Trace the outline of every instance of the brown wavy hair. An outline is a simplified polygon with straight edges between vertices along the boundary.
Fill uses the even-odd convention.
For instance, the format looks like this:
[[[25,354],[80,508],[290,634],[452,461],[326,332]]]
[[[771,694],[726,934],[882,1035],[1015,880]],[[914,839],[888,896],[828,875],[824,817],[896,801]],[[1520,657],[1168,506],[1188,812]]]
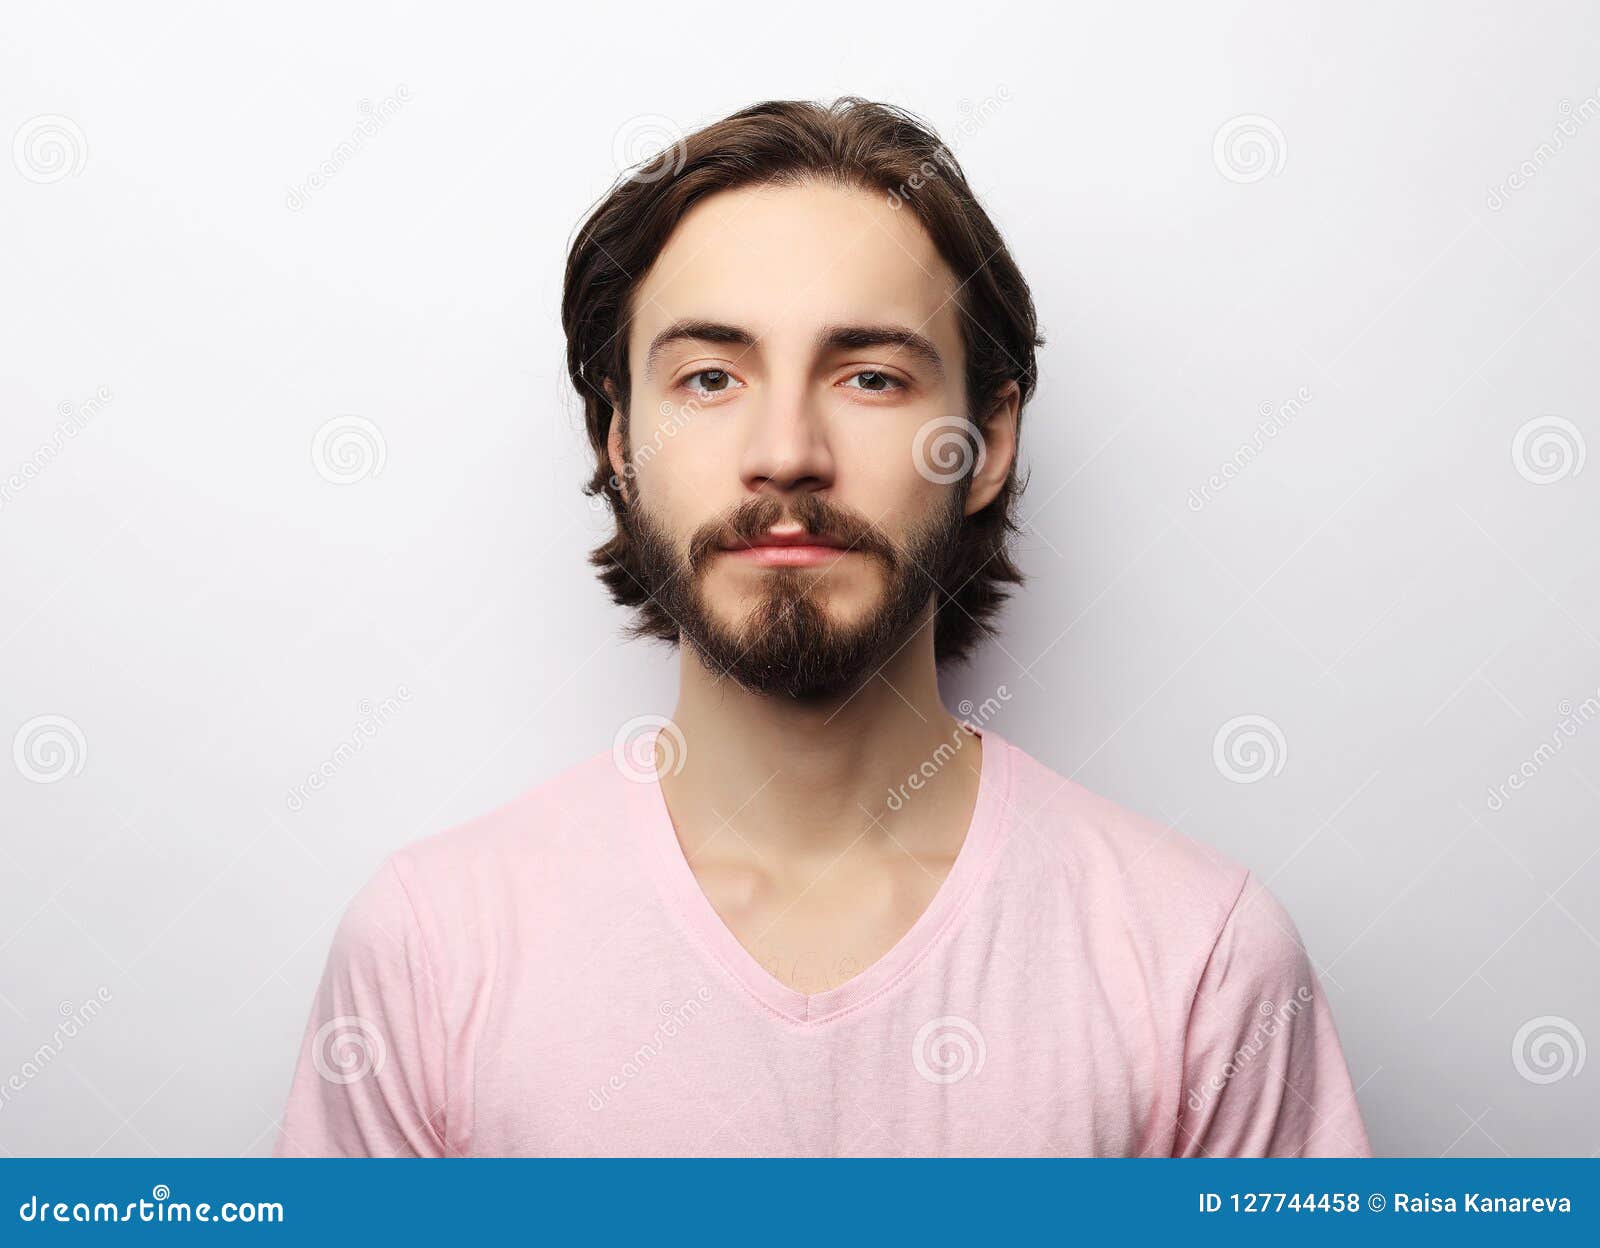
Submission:
[[[1036,385],[1035,349],[1042,344],[1030,290],[996,228],[977,200],[952,152],[925,123],[903,109],[847,96],[829,105],[801,100],[757,103],[690,134],[623,175],[578,229],[568,252],[562,306],[568,373],[581,399],[597,466],[584,492],[609,500],[617,531],[589,556],[615,601],[637,612],[630,634],[678,641],[678,625],[650,597],[624,522],[625,503],[606,451],[614,388],[626,443],[630,379],[627,349],[634,291],[693,205],[718,191],[819,180],[885,195],[891,207],[914,212],[960,283],[956,299],[966,362],[966,397],[972,420],[981,427],[1008,381],[1020,389],[1019,415]],[[1024,485],[1014,465],[995,500],[965,520],[956,552],[936,589],[935,657],[940,664],[968,657],[1013,587],[1024,580],[1007,549],[1008,536],[1018,531],[1013,510]]]

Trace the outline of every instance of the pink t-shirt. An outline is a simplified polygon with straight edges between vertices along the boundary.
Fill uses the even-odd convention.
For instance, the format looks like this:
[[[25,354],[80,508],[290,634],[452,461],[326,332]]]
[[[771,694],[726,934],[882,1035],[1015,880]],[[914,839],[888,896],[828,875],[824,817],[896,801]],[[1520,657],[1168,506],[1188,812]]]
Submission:
[[[720,922],[683,855],[656,780],[630,780],[607,753],[581,764],[497,811],[393,853],[342,918],[313,1007],[275,1151],[279,1155],[709,1155],[713,1156],[1368,1155],[1369,1145],[1327,1004],[1286,912],[1244,869],[1081,788],[986,730],[977,808],[958,857],[927,910],[887,955],[854,977],[810,996],[775,980]]]

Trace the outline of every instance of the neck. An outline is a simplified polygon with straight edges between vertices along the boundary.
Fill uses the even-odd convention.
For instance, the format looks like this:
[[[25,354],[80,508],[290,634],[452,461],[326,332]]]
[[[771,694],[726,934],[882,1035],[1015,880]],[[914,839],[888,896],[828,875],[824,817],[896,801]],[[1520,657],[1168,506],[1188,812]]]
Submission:
[[[682,769],[660,778],[664,796],[688,851],[730,829],[756,851],[829,858],[861,840],[895,841],[913,850],[961,839],[975,801],[981,748],[943,707],[938,691],[931,619],[879,671],[839,697],[805,702],[755,693],[709,671],[687,644],[682,648],[680,693],[673,717],[686,745]],[[962,765],[942,766],[920,783],[914,803],[891,798],[931,759],[948,759],[954,745]]]

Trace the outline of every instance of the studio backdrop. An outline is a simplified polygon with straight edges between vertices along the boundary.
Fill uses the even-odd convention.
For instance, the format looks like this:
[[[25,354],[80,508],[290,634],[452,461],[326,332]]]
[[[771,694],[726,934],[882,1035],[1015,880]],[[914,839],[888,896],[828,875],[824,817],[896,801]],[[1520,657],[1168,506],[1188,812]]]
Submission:
[[[371,5],[27,5],[9,11],[0,52],[0,560],[0,1147],[12,1154],[266,1154],[338,915],[389,851],[495,807],[614,742],[636,715],[671,710],[676,676],[668,650],[632,642],[585,558],[611,523],[579,490],[592,468],[564,367],[557,304],[572,230],[621,172],[693,128],[758,99],[863,96],[908,107],[941,131],[1032,282],[1047,343],[1022,428],[1024,590],[976,663],[946,675],[946,701],[1081,783],[1221,851],[1257,873],[1293,913],[1333,1010],[1377,1153],[1593,1155],[1600,1143],[1600,693],[1600,351],[1600,27],[1590,6],[949,4],[872,8],[826,1],[802,7]]]

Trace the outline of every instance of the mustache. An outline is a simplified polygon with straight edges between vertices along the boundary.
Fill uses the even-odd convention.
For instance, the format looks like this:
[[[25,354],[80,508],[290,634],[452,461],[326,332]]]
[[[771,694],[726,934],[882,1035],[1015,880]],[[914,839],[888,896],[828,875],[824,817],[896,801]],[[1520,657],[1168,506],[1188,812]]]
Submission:
[[[770,496],[749,499],[721,517],[698,527],[690,541],[688,555],[691,571],[698,574],[724,546],[754,540],[785,518],[798,522],[812,535],[830,538],[851,550],[877,558],[892,572],[900,563],[899,549],[871,523],[858,514],[813,494],[806,494],[786,502]]]

